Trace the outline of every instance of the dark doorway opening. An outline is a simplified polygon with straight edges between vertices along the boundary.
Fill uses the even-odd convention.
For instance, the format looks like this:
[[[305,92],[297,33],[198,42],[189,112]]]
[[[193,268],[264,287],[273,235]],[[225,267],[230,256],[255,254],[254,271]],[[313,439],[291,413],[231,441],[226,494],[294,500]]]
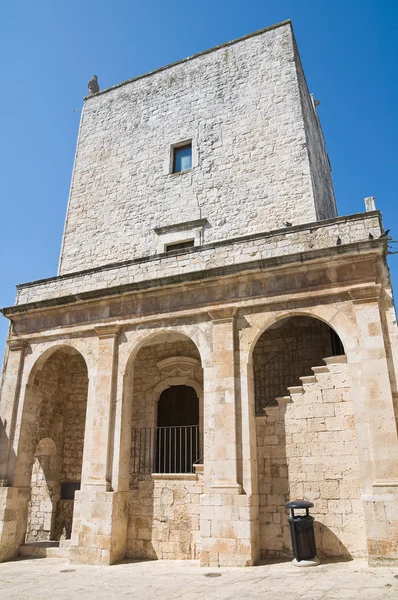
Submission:
[[[199,401],[195,390],[191,387],[183,385],[181,386],[173,386],[163,391],[158,401],[157,430],[156,465],[156,471],[160,473],[189,473],[194,472],[193,464],[199,460]]]

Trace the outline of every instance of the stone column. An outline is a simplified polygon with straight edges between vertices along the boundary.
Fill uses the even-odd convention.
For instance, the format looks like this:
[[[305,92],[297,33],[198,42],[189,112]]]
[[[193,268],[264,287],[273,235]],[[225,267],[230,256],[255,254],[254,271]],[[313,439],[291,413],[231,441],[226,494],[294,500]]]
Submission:
[[[17,416],[22,374],[24,362],[24,358],[26,342],[20,339],[13,339],[8,341],[8,352],[3,384],[1,392],[0,413],[0,487],[6,487],[8,484],[8,478],[11,459],[11,469],[15,461],[11,458],[13,439]]]
[[[373,563],[386,563],[398,560],[398,442],[392,393],[379,306],[379,289],[375,286],[352,293],[359,341],[359,351],[358,362],[351,364],[352,394],[359,451],[362,485],[362,494],[367,530],[369,561]]]
[[[23,542],[27,505],[29,497],[29,489],[8,487],[12,481],[13,472],[15,463],[15,450],[13,446],[13,442],[21,388],[21,381],[24,363],[26,341],[19,339],[10,339],[8,343],[8,352],[0,401],[0,561],[9,559],[16,555],[19,547]]]
[[[201,565],[206,566],[248,566],[253,564],[257,558],[256,545],[253,541],[258,515],[258,507],[251,497],[243,493],[238,478],[238,459],[241,454],[241,449],[237,443],[237,423],[241,416],[238,412],[236,383],[237,377],[235,342],[235,308],[228,308],[210,312],[213,322],[213,343],[212,366],[205,370],[204,427],[204,493],[201,497]]]
[[[98,354],[95,381],[95,394],[94,405],[87,413],[86,429],[88,429],[86,437],[89,442],[88,447],[84,449],[83,472],[87,475],[83,481],[81,490],[75,494],[75,500],[70,559],[75,563],[102,564],[111,564],[124,558],[126,545],[127,525],[128,492],[121,492],[117,490],[111,490],[112,436],[117,373],[118,327],[105,326],[97,329],[98,341]]]

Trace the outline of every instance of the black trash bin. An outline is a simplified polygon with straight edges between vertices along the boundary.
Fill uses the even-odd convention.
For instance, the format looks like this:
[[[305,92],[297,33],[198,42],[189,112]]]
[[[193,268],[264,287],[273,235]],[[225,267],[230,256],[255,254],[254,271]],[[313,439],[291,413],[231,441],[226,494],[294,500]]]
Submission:
[[[291,534],[293,553],[297,563],[304,561],[313,561],[313,564],[319,564],[316,555],[316,548],[314,530],[314,518],[309,515],[309,509],[315,505],[311,502],[303,500],[294,500],[286,504],[285,507],[290,510],[290,516],[289,520]],[[300,514],[296,515],[294,510],[305,510],[305,515]]]

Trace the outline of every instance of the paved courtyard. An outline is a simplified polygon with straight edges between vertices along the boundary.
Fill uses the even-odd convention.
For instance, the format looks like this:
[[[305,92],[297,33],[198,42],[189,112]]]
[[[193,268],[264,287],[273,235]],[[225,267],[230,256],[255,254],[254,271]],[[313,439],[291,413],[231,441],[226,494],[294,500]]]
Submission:
[[[325,564],[314,568],[304,569],[295,568],[289,563],[267,564],[250,568],[239,568],[203,569],[194,561],[162,561],[130,562],[108,567],[71,565],[60,559],[25,559],[0,564],[0,599],[35,600],[53,598],[60,600],[68,600],[132,598],[142,600],[167,600],[171,599],[200,600],[260,599],[265,600],[321,600],[344,599],[371,600],[398,600],[398,568],[370,568],[365,561],[360,560],[343,563]]]

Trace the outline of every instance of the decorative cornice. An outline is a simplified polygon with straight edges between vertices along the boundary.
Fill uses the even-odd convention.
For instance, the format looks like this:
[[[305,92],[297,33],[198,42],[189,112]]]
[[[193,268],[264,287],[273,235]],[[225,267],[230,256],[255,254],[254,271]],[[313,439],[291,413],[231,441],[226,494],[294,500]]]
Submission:
[[[105,326],[96,327],[95,330],[97,334],[99,339],[103,339],[116,338],[120,330],[120,326],[116,325],[108,325],[110,326],[105,325]]]
[[[233,322],[235,318],[237,311],[237,306],[230,306],[232,307],[227,307],[214,310],[208,311],[208,313],[214,323],[224,323]]]
[[[382,288],[381,284],[374,284],[372,285],[364,286],[360,288],[356,288],[350,291],[349,295],[354,304],[377,303],[381,294]]]
[[[8,346],[10,351],[19,351],[23,350],[26,346],[27,345],[27,341],[23,339],[19,338],[13,338],[9,340],[8,339],[7,344]]]
[[[369,246],[369,241],[337,247],[338,251],[330,248],[314,251],[314,250],[288,255],[284,255],[213,268],[206,269],[152,279],[92,290],[12,306],[0,309],[0,313],[11,320],[20,315],[39,310],[52,309],[78,303],[117,296],[145,291],[151,289],[165,288],[167,286],[186,284],[212,280],[224,277],[242,275],[248,272],[271,271],[277,268],[289,268],[297,263],[300,267],[306,263],[327,259],[329,264],[333,260],[340,260],[345,254],[358,256],[362,250],[368,252],[370,247],[372,254],[375,250],[379,252],[383,244],[383,240],[374,240]],[[188,248],[193,252],[206,250],[206,246]],[[164,257],[166,255],[157,255],[157,259]],[[20,287],[35,285],[31,283]],[[44,280],[35,283],[43,283]],[[59,278],[66,278],[66,275]]]

